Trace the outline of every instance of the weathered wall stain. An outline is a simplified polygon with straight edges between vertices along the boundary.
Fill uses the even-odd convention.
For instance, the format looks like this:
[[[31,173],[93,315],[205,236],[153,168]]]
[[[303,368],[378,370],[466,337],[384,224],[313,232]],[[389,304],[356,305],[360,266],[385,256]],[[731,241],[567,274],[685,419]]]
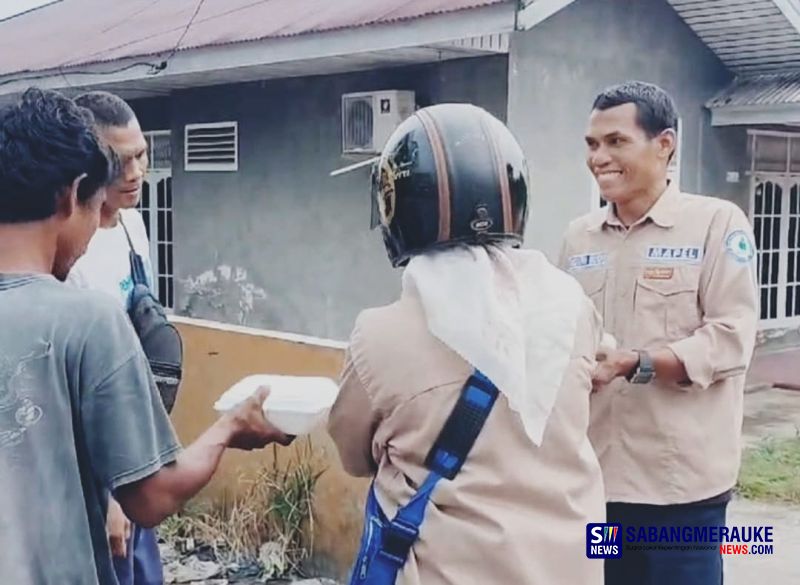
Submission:
[[[184,296],[180,313],[189,316],[211,317],[226,322],[244,325],[249,323],[248,319],[255,311],[260,301],[267,301],[268,293],[262,288],[249,281],[247,270],[239,266],[219,265],[194,277],[189,277],[181,280]]]

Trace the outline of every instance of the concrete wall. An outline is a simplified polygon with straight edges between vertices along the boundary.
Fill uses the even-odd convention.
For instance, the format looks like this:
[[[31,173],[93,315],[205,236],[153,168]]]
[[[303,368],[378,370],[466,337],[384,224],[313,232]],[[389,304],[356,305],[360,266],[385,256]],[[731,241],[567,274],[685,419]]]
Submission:
[[[450,101],[472,101],[505,120],[507,104],[507,59],[505,55],[343,75],[302,78],[195,89],[174,93],[169,104],[173,135],[175,260],[177,283],[176,312],[185,315],[346,340],[360,309],[393,301],[399,293],[399,272],[390,268],[379,233],[370,231],[369,172],[366,168],[338,178],[329,178],[328,173],[360,159],[341,156],[341,97],[342,93],[388,89],[414,89],[419,106]],[[183,131],[185,123],[239,121],[239,172],[183,172]],[[144,126],[153,127],[159,122],[159,99],[146,104]]]
[[[700,192],[713,195],[721,195],[735,202],[749,215],[751,179],[746,173],[750,171],[751,163],[749,157],[747,127],[742,126],[710,127],[704,125],[702,136],[704,142],[702,150],[702,163],[697,167],[702,174],[699,184],[702,188]],[[727,183],[726,178],[727,171],[738,172],[739,176],[739,183]]]
[[[509,69],[509,125],[522,142],[528,156],[533,180],[533,196],[527,244],[541,248],[550,255],[557,252],[561,236],[569,220],[590,210],[591,179],[585,165],[583,136],[592,102],[603,87],[630,79],[637,79],[659,84],[673,95],[682,116],[683,140],[680,186],[685,190],[729,197],[741,203],[743,185],[725,184],[725,171],[740,170],[744,140],[731,143],[729,132],[712,129],[703,103],[729,82],[730,75],[718,59],[696,36],[664,0],[578,0],[565,9],[528,31],[512,36]]]
[[[171,418],[183,444],[188,445],[218,418],[213,409],[214,401],[232,384],[250,374],[316,375],[337,378],[342,364],[344,345],[319,341],[286,339],[266,332],[178,318],[177,323],[185,343],[185,377]],[[323,428],[311,435],[315,456],[324,472],[320,478],[315,495],[315,570],[327,575],[341,578],[346,574],[355,556],[360,538],[364,499],[369,482],[348,477],[342,469],[335,446]],[[291,448],[268,449],[255,452],[228,451],[212,482],[196,498],[201,501],[227,502],[247,488],[247,482],[259,469],[272,464],[276,453],[282,466],[288,463],[305,447],[304,439],[298,438]]]

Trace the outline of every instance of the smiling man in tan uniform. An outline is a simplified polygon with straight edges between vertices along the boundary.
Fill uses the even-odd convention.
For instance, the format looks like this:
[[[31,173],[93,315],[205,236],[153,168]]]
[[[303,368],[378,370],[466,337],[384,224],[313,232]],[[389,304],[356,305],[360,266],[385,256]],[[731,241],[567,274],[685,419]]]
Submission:
[[[603,354],[594,375],[590,435],[603,468],[609,521],[624,525],[724,525],[726,507],[739,470],[743,391],[746,371],[753,351],[757,321],[753,239],[750,225],[739,207],[720,199],[681,193],[676,184],[667,181],[667,166],[675,150],[677,115],[672,99],[659,87],[633,81],[603,91],[595,101],[586,137],[588,164],[609,206],[572,222],[565,237],[560,265],[577,278],[603,317],[605,329],[617,339],[620,349]],[[606,585],[721,584],[722,564],[718,548],[706,551],[625,551],[620,560],[606,561]]]
[[[390,137],[380,162],[374,193],[387,250],[393,266],[405,266],[401,299],[390,305],[364,311],[358,318],[351,339],[339,397],[331,412],[329,428],[346,470],[355,475],[374,477],[360,552],[350,585],[602,585],[602,562],[586,558],[586,523],[605,521],[601,468],[587,436],[592,373],[601,334],[598,315],[576,282],[550,264],[539,251],[515,249],[522,242],[528,207],[528,177],[522,150],[504,125],[481,109],[464,104],[445,104],[419,110]],[[387,532],[383,526],[418,496],[445,465],[429,455],[440,452],[440,433],[454,421],[460,432],[444,434],[452,438],[467,435],[474,419],[455,409],[479,371],[500,391],[457,476],[439,480],[425,505],[418,537],[394,540],[377,554],[374,549]]]

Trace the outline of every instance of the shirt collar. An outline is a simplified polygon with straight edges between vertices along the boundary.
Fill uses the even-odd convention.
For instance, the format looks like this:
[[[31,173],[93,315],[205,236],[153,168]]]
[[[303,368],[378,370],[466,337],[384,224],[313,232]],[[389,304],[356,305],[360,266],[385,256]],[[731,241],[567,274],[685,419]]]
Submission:
[[[646,214],[638,223],[642,223],[649,218],[655,224],[665,228],[669,228],[674,226],[677,212],[677,203],[680,192],[675,181],[670,181],[666,189]],[[598,231],[607,225],[612,226],[625,227],[616,215],[614,205],[610,204],[603,210],[596,212],[590,220],[588,227],[588,231]]]
[[[677,205],[680,194],[677,184],[673,181],[670,181],[665,191],[651,208],[646,215],[655,223],[661,227],[669,228],[674,226],[677,213]]]

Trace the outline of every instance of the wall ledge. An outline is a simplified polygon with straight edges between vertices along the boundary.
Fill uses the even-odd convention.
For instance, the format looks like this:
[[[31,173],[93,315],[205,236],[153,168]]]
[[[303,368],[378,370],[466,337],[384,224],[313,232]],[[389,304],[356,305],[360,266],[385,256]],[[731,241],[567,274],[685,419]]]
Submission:
[[[213,321],[173,315],[169,315],[170,322],[175,323],[227,332],[270,338],[307,345],[337,349],[346,349],[349,344],[344,341],[327,339],[292,333],[261,329],[224,323]]]

